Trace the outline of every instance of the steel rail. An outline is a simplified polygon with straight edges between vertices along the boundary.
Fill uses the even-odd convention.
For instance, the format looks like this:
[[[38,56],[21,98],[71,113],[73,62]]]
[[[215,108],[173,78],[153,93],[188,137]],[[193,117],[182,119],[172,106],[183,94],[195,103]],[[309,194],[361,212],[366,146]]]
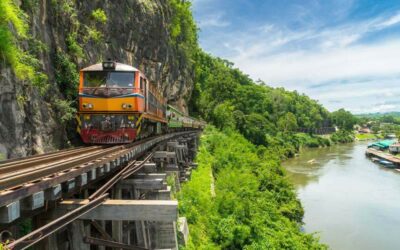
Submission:
[[[126,176],[128,176],[139,170],[140,170],[147,161],[152,157],[154,153],[152,151],[143,161],[136,165],[137,161],[135,160],[131,162],[126,166],[122,169],[115,175],[106,183],[87,199],[92,200],[102,195],[106,192],[119,181],[126,178]]]
[[[14,176],[18,176],[22,175],[26,173],[30,173],[44,169],[61,164],[66,164],[80,159],[84,159],[98,153],[104,152],[104,150],[100,149],[90,152],[85,152],[81,154],[76,154],[78,155],[74,156],[67,157],[61,160],[51,161],[50,163],[46,164],[33,165],[26,167],[23,168],[19,170],[11,170],[5,173],[1,173],[0,176],[0,180],[4,179],[11,178]]]
[[[126,166],[115,175],[100,188],[91,195],[90,195],[88,199],[91,200],[92,200],[105,193],[115,184],[119,181],[122,174],[126,169],[128,169],[136,163],[136,161],[134,160]]]
[[[15,162],[26,161],[42,157],[48,157],[57,154],[61,153],[65,153],[69,151],[78,150],[83,148],[87,148],[82,146],[82,147],[71,148],[59,150],[42,154],[38,154],[24,157],[20,158],[15,158],[3,160],[0,161],[0,165],[6,165],[11,164]],[[93,146],[96,147],[98,146]]]
[[[120,146],[117,146],[103,150],[101,150],[94,154],[89,155],[76,158],[71,161],[62,162],[52,165],[46,165],[36,170],[28,171],[32,168],[25,169],[25,173],[18,173],[18,175],[4,176],[2,179],[0,175],[0,190],[17,186],[21,185],[30,181],[36,180],[61,171],[70,169],[76,166],[93,161],[108,154],[123,150]]]
[[[99,150],[104,150],[100,147],[87,147],[89,148],[84,148],[74,151],[69,151],[65,153],[60,153],[56,155],[36,159],[28,160],[24,160],[16,162],[11,163],[13,164],[8,164],[0,165],[0,174],[4,174],[16,171],[22,170],[26,168],[32,168],[32,167],[46,164],[54,162],[68,158],[76,156],[78,156]]]
[[[128,144],[116,146],[121,148],[121,150],[110,154],[100,156],[96,159],[89,161],[82,161],[83,163],[75,165],[71,164],[67,164],[57,169],[46,170],[46,172],[39,175],[27,175],[20,179],[19,181],[13,180],[15,185],[7,184],[2,188],[0,186],[0,206],[3,206],[14,200],[18,200],[36,192],[42,191],[60,183],[67,181],[81,174],[85,173],[110,161],[109,159],[113,159],[132,151],[136,146],[140,147],[149,142],[156,140],[157,143],[177,137],[182,136],[190,136],[199,133],[195,131],[186,131],[184,132],[179,132],[163,135],[158,135]],[[139,156],[143,153],[140,149],[136,154],[135,157]],[[162,137],[162,140],[157,139]]]
[[[114,177],[107,182],[89,198],[91,198],[87,204],[77,208],[57,219],[44,226],[39,228],[17,240],[8,244],[5,249],[11,249],[20,250],[25,249],[35,244],[46,237],[72,222],[101,204],[107,199],[108,195],[106,192],[117,182],[122,179],[124,179],[142,168],[145,163],[150,159],[154,152],[154,146],[147,148],[149,149],[153,148],[151,153],[141,162],[138,165],[136,161],[130,162],[127,166],[122,168]],[[65,173],[64,177],[62,176],[54,177],[59,181],[73,175],[75,175],[66,171],[76,170],[78,172],[87,171],[87,169],[93,168],[89,163],[96,164],[96,159],[101,163],[105,158],[125,153],[132,149],[133,147],[154,139],[161,136],[154,136],[154,137],[133,143],[129,145],[113,147],[105,150],[99,155],[98,154],[92,155],[86,159],[77,161],[73,164],[69,164],[46,169],[39,174],[44,174],[52,170],[52,176],[58,173]],[[21,195],[26,196],[27,189],[23,188],[16,194],[11,194],[16,190],[9,190],[8,193],[2,196],[13,197],[15,199]],[[50,182],[49,175],[44,175],[47,179],[43,179],[43,183],[33,187],[37,189],[48,187],[53,182]],[[180,132],[170,136],[162,140],[163,141],[170,139],[174,137],[189,134],[188,132]],[[126,247],[122,243],[109,241],[105,244],[117,244],[119,249]],[[31,175],[31,179],[26,184],[38,178]],[[77,166],[83,163],[87,163],[81,167]],[[137,247],[133,249],[146,249],[144,248]],[[97,238],[91,238],[96,242]],[[106,150],[109,154],[104,154]],[[158,143],[162,141],[155,141]]]
[[[22,250],[27,248],[35,244],[46,237],[64,227],[75,220],[102,204],[107,198],[109,194],[103,194],[103,195],[78,208],[77,208],[44,226],[41,227],[22,237],[7,245],[5,249]]]

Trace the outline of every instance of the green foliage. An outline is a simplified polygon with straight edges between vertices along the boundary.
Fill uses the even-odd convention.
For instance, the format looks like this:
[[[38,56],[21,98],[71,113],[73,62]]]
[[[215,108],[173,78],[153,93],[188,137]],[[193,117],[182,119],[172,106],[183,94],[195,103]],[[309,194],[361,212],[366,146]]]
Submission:
[[[216,126],[221,129],[224,128],[234,128],[235,124],[235,121],[232,113],[234,109],[234,107],[228,103],[222,103],[218,105],[217,105],[213,111],[213,115],[215,123]]]
[[[373,125],[371,128],[372,132],[375,134],[377,134],[380,130],[380,129],[379,125]]]
[[[172,0],[168,0],[172,10],[171,21],[169,29],[170,35],[170,41],[178,50],[183,56],[181,59],[186,59],[188,64],[192,64],[194,59],[194,53],[198,50],[197,35],[197,27],[192,15],[191,8],[191,1]]]
[[[356,136],[355,136],[358,140],[362,141],[363,140],[368,140],[379,139],[379,137],[377,135],[373,134],[356,134]]]
[[[78,36],[76,32],[73,32],[67,36],[66,42],[68,50],[69,53],[77,58],[84,58],[84,56],[85,56],[82,48],[77,41],[77,36]]]
[[[196,160],[199,164],[198,168],[193,173],[192,180],[183,186],[181,191],[178,195],[180,213],[188,219],[190,230],[190,242],[186,249],[324,249],[327,247],[320,244],[317,238],[300,232],[303,211],[292,186],[285,177],[284,170],[279,164],[280,157],[275,151],[262,146],[256,147],[236,132],[228,131],[222,133],[211,127],[207,128],[201,139],[200,149]]]
[[[25,235],[32,231],[32,219],[28,218],[29,219],[25,219],[21,220],[18,224],[18,227],[20,235]]]
[[[311,129],[318,128],[329,125],[330,119],[329,112],[315,101],[304,95],[295,92],[289,92],[282,88],[270,88],[260,81],[256,83],[238,69],[233,68],[233,64],[225,60],[219,58],[215,58],[199,50],[196,54],[196,81],[195,91],[192,96],[191,105],[191,110],[200,115],[208,121],[220,128],[224,127],[224,123],[243,134],[249,140],[254,144],[268,146],[280,132],[291,134],[295,132],[300,128],[307,129]],[[232,116],[235,124],[232,127]],[[225,106],[229,103],[229,109]],[[225,107],[225,111],[220,108]]]
[[[48,87],[47,76],[40,72],[41,65],[37,59],[33,57],[31,53],[35,53],[37,51],[31,51],[25,52],[20,49],[17,44],[20,41],[28,41],[29,44],[33,39],[28,39],[27,30],[27,26],[25,20],[25,14],[16,6],[12,0],[0,1],[0,58],[3,58],[12,68],[18,79],[25,80],[30,80],[34,86],[38,88],[41,93],[44,94]],[[11,23],[15,31],[16,35],[8,28]],[[38,47],[32,46],[32,50]]]
[[[5,159],[5,156],[4,155],[0,153],[0,161]]]
[[[332,142],[337,143],[346,143],[353,142],[355,137],[354,134],[354,132],[347,130],[339,130],[331,135],[331,138]]]
[[[357,118],[348,111],[347,111],[343,109],[339,109],[339,110],[332,113],[331,116],[333,123],[338,126],[339,129],[348,130],[348,131],[353,130],[354,125],[357,124]]]
[[[79,83],[79,73],[77,66],[70,60],[68,56],[60,51],[58,51],[55,56],[55,61],[54,59],[55,67],[55,79],[61,93],[63,93],[65,99],[70,100],[76,100]]]
[[[176,178],[177,178],[175,174],[176,173],[171,173],[171,174],[167,176],[167,181],[166,179],[167,185],[171,187],[171,198],[174,199],[175,199],[176,195]]]
[[[277,123],[278,127],[279,130],[283,132],[292,132],[296,131],[298,127],[296,118],[294,114],[290,112],[288,112],[283,116],[279,118]]]
[[[105,24],[107,21],[107,17],[105,12],[103,12],[105,11],[101,9],[97,9],[92,11],[91,16],[94,20],[100,23]]]
[[[28,100],[26,96],[22,94],[18,94],[16,97],[17,102],[19,107],[21,108],[19,109],[22,109],[27,101]]]
[[[5,59],[9,63],[13,69],[16,76],[19,78],[24,80],[27,79],[29,80],[34,78],[34,68],[25,62],[23,61],[27,59],[28,55],[20,49],[17,45],[18,39],[25,39],[27,36],[27,26],[24,20],[24,15],[20,9],[14,4],[12,0],[4,0],[0,2],[0,57]],[[11,32],[9,28],[9,24],[12,24],[15,30],[16,36]]]
[[[90,40],[91,40],[96,43],[99,43],[103,41],[103,34],[95,28],[93,28],[87,27],[87,39]]]
[[[39,0],[22,0],[21,3],[21,5],[22,9],[26,11],[27,10],[38,9],[40,7],[39,2]]]
[[[303,145],[307,147],[320,147],[329,146],[331,145],[331,141],[329,139],[319,136],[302,133],[297,133],[295,136],[295,140],[297,143],[297,145]]]
[[[56,112],[62,124],[66,124],[74,118],[76,114],[76,109],[73,107],[74,101],[71,101],[59,99],[55,99],[54,102]]]

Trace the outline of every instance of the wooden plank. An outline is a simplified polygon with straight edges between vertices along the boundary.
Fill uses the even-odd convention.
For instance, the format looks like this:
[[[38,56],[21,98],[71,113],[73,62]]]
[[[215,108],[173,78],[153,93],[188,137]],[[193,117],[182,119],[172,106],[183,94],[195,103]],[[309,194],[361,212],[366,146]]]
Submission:
[[[169,222],[176,221],[178,217],[178,201],[168,200],[107,200],[107,201],[95,209],[80,217],[80,219],[95,220],[109,220],[132,221],[162,221]],[[61,202],[58,208],[57,208],[60,213],[64,213],[77,207],[87,204],[89,200],[66,200]]]
[[[135,174],[131,177],[126,179],[166,179],[167,174],[165,173],[138,173],[136,174]]]

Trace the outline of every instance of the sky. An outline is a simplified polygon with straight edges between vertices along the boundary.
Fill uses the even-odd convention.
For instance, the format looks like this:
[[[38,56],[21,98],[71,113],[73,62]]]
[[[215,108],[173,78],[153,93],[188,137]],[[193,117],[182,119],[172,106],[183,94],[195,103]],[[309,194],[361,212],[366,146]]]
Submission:
[[[400,0],[192,0],[194,15],[200,29],[199,40],[202,48],[213,55],[230,60],[245,73],[255,80],[260,79],[269,85],[275,87],[284,87],[289,90],[296,90],[317,100],[331,111],[344,108],[354,113],[364,113],[400,111]]]

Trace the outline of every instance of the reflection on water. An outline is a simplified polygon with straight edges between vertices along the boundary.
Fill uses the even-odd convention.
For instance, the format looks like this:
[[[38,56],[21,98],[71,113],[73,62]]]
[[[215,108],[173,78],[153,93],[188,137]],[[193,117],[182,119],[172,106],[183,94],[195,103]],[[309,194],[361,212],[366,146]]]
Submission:
[[[365,157],[365,150],[368,143],[357,143],[330,147],[330,148],[304,150],[298,157],[285,161],[283,165],[287,170],[290,179],[296,187],[305,210],[304,227],[307,232],[319,232],[322,241],[330,245],[331,249],[400,249],[400,173],[393,170],[386,169],[375,164]]]

